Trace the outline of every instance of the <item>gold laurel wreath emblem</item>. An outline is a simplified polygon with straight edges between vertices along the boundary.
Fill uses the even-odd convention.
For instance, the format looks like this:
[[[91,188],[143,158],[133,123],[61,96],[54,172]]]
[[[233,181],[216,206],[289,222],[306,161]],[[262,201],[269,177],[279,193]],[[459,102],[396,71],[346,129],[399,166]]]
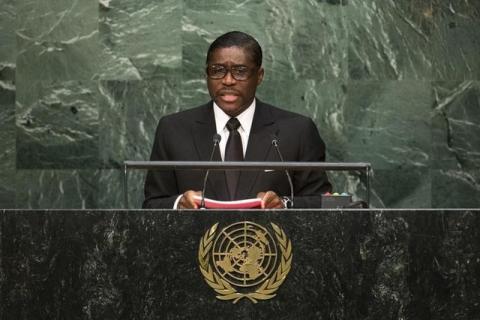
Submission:
[[[292,256],[292,247],[291,242],[287,237],[282,229],[273,223],[271,223],[282,252],[282,257],[276,272],[269,278],[264,281],[254,292],[246,293],[239,293],[233,286],[214,271],[209,262],[209,254],[212,249],[213,243],[218,225],[216,222],[204,235],[200,241],[198,256],[201,273],[202,273],[207,284],[215,290],[218,294],[216,297],[221,300],[233,300],[233,303],[237,303],[241,298],[249,298],[254,304],[261,300],[265,300],[270,299],[276,296],[276,292],[285,280],[291,268]]]

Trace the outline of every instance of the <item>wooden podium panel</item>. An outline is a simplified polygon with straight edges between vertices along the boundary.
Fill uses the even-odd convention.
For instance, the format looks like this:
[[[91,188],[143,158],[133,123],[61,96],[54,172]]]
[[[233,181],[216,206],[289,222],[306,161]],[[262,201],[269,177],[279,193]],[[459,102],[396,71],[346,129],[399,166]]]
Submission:
[[[475,319],[480,313],[479,285],[480,281],[480,210],[361,210],[183,211],[166,210],[150,211],[115,211],[109,210],[87,211],[1,211],[1,262],[0,266],[1,292],[0,314],[2,319]],[[200,239],[218,222],[217,234],[223,227],[245,221],[270,228],[272,222],[281,228],[292,245],[291,269],[272,299],[253,302],[247,298],[223,301],[216,298],[217,294],[205,280],[199,266]],[[251,288],[239,288],[237,292],[252,292]]]

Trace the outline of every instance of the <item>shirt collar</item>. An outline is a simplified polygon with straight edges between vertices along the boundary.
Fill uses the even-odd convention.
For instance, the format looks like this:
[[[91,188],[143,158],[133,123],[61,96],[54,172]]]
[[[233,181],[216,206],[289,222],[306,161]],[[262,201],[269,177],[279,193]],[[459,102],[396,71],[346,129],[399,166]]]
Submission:
[[[241,126],[240,128],[246,132],[249,133],[252,125],[253,119],[254,114],[256,106],[256,99],[254,98],[250,106],[246,109],[240,114],[236,117],[239,121]],[[222,132],[225,128],[228,121],[231,117],[224,112],[214,101],[213,103],[213,107],[216,125],[217,133]]]

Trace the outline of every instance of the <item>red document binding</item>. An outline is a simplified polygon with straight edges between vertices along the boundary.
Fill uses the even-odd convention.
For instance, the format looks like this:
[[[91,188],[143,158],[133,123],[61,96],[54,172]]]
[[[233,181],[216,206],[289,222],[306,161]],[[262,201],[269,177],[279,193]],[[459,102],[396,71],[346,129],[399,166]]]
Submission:
[[[221,201],[205,198],[204,200],[205,204],[205,208],[210,209],[256,209],[261,208],[261,198],[255,198],[239,200],[231,201]],[[202,197],[200,196],[194,196],[194,201],[195,199],[196,204],[200,206]]]

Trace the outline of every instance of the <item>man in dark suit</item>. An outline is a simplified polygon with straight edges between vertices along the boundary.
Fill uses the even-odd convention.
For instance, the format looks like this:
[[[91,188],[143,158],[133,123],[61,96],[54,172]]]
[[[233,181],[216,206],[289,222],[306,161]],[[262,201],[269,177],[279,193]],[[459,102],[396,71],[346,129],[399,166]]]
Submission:
[[[163,117],[159,122],[151,155],[151,161],[167,160],[172,161],[208,161],[213,147],[213,137],[217,132],[221,138],[219,147],[215,149],[213,161],[280,161],[279,155],[272,144],[273,139],[280,141],[280,148],[285,161],[325,161],[325,146],[313,121],[305,116],[283,110],[262,102],[255,98],[256,87],[263,81],[262,54],[261,47],[254,38],[242,32],[234,31],[222,35],[213,42],[208,50],[206,71],[208,88],[212,101],[198,107]],[[262,198],[262,208],[285,208],[289,203],[290,187],[284,171],[261,170],[259,171],[211,171],[205,193],[206,197],[221,200],[233,200],[257,197]],[[199,208],[193,197],[201,195],[204,172],[193,170],[159,170],[148,172],[145,184],[145,193],[144,208]],[[292,176],[295,198],[294,207],[321,207],[321,194],[332,189],[324,172],[317,171],[295,171]]]

